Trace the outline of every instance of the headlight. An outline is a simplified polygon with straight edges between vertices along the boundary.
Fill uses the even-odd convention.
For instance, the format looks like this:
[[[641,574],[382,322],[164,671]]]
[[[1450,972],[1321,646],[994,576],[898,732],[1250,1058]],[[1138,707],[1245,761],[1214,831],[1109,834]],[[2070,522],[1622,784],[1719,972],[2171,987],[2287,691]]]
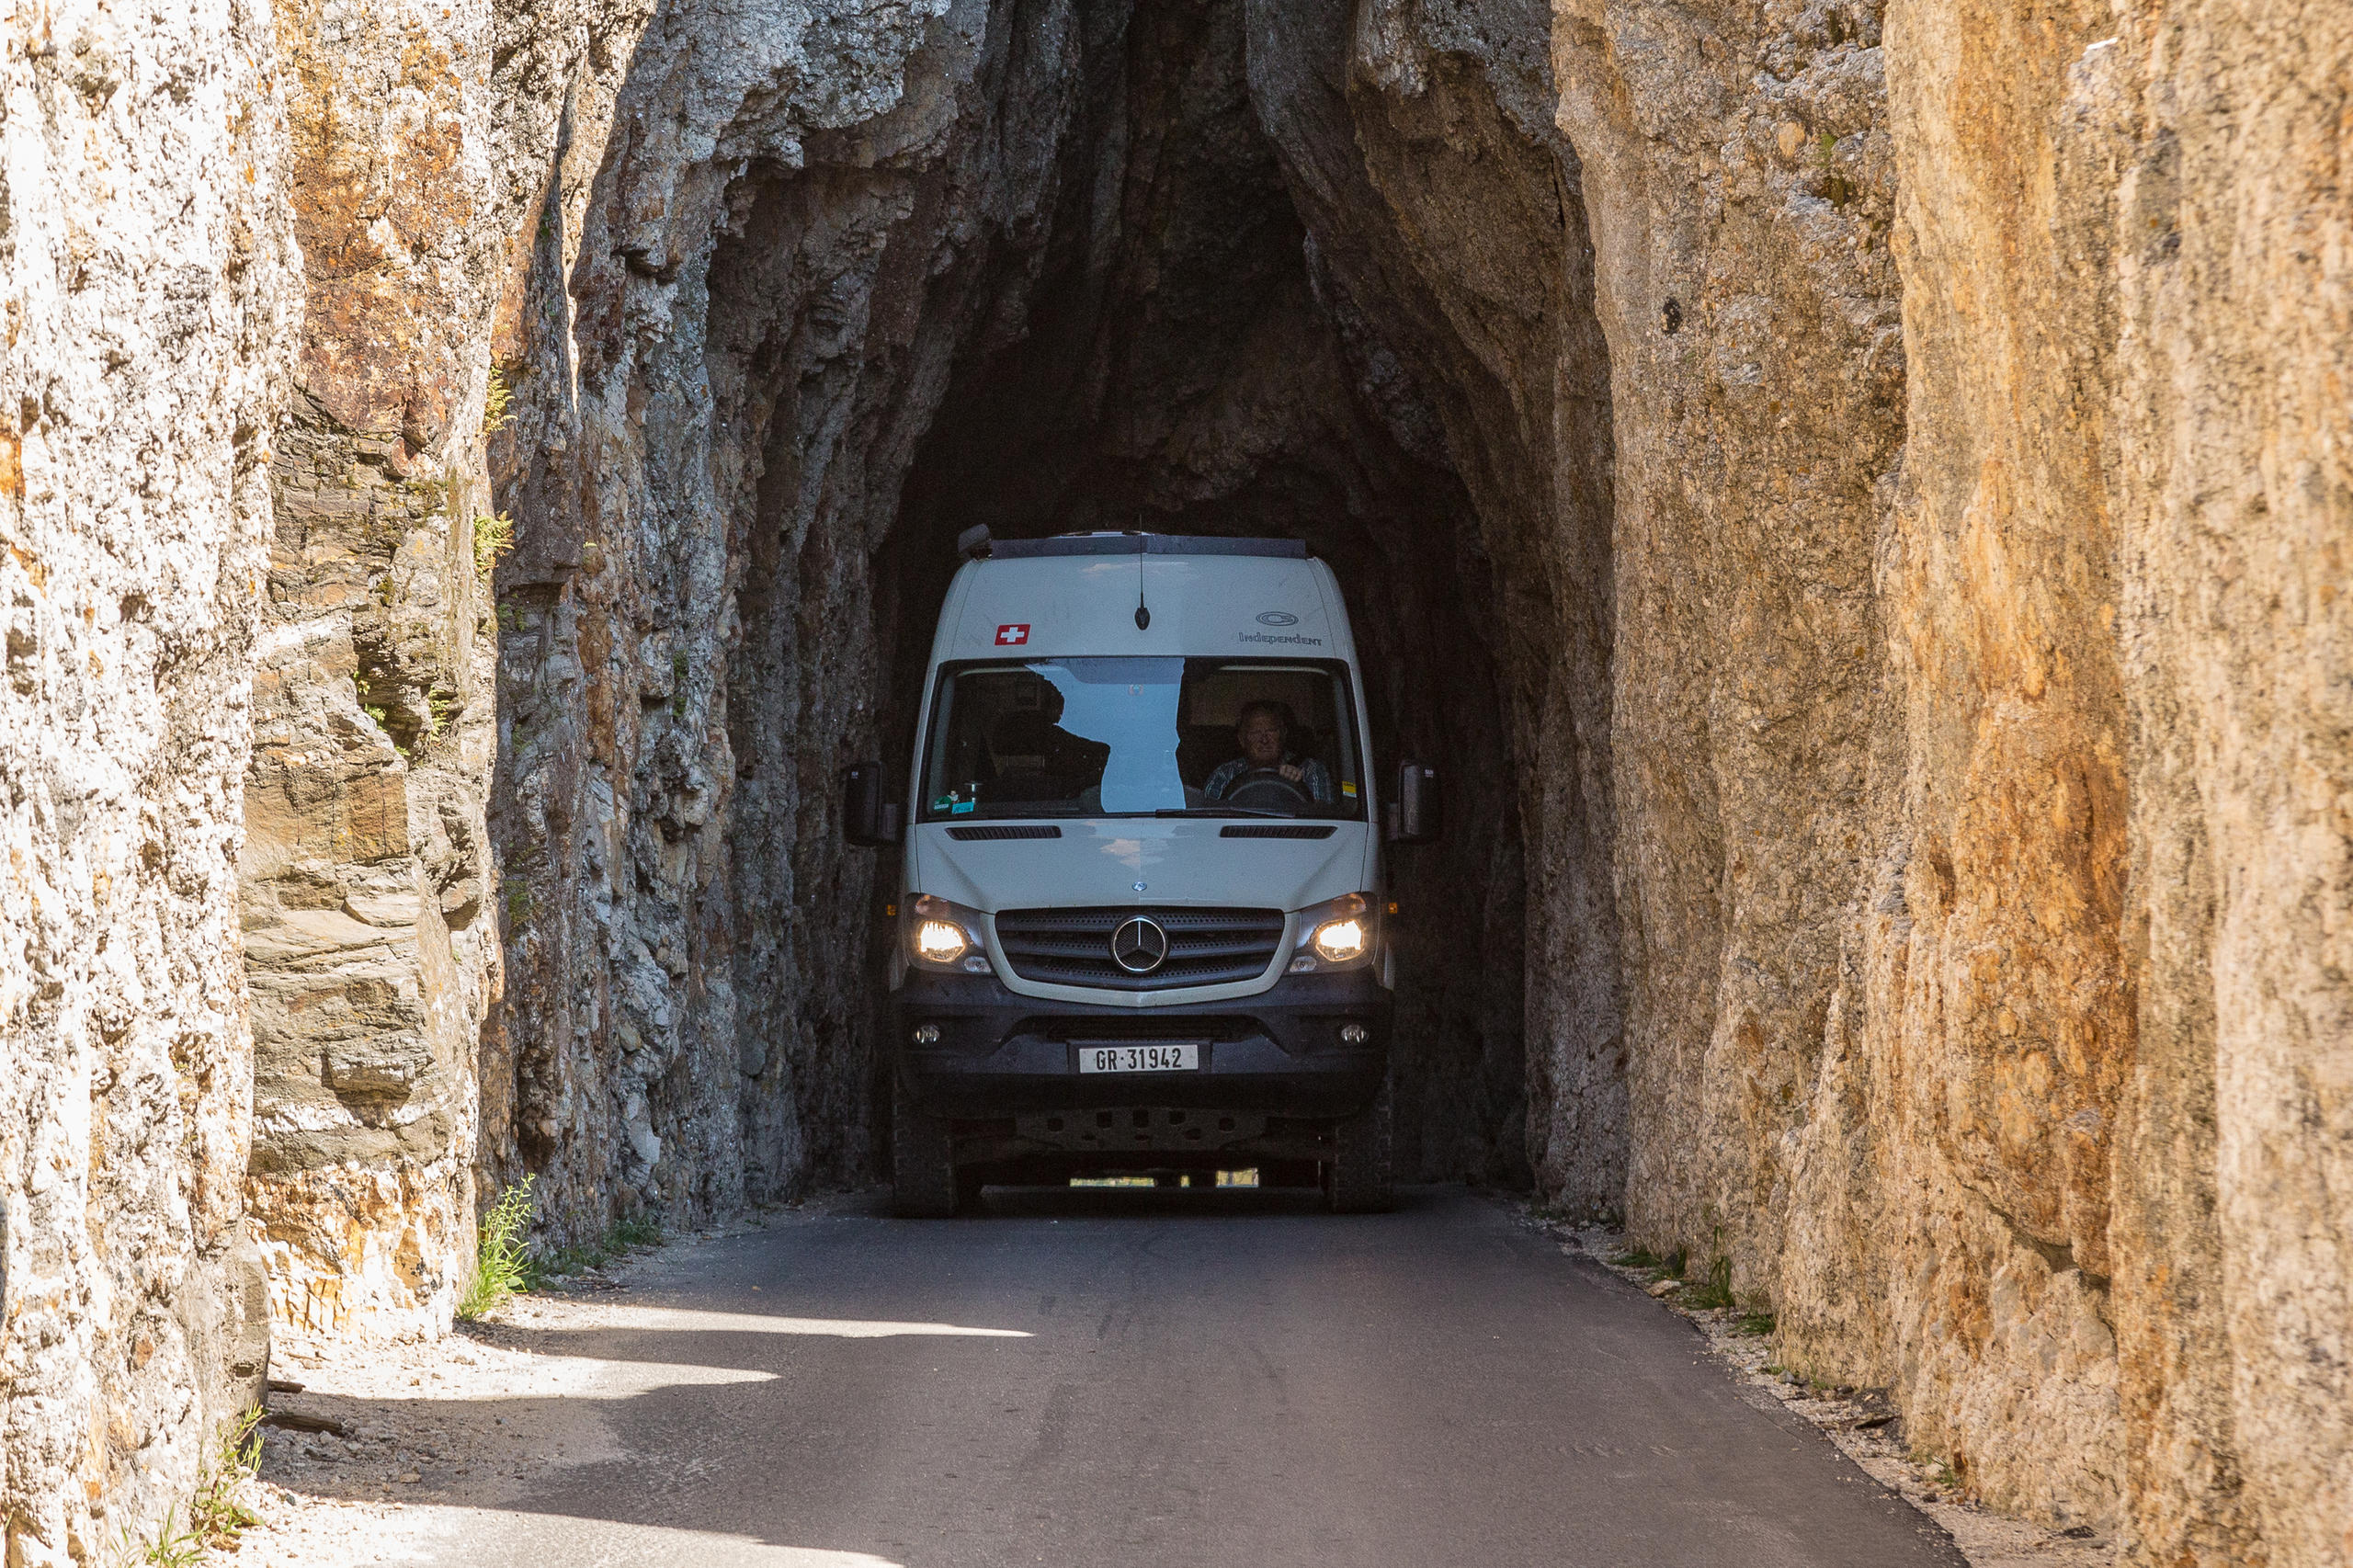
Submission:
[[[1290,973],[1321,971],[1358,967],[1371,960],[1378,940],[1371,898],[1363,894],[1349,894],[1301,912],[1300,937],[1295,955],[1287,968]]]
[[[1360,917],[1351,917],[1325,922],[1315,928],[1311,940],[1315,952],[1327,962],[1341,963],[1362,956],[1369,947],[1368,923]]]
[[[915,955],[924,960],[949,964],[963,954],[972,945],[967,934],[960,926],[942,920],[923,920],[917,926],[915,937]]]
[[[979,935],[984,916],[976,912],[930,895],[916,895],[907,905],[906,949],[911,966],[932,972],[988,973],[993,970]]]

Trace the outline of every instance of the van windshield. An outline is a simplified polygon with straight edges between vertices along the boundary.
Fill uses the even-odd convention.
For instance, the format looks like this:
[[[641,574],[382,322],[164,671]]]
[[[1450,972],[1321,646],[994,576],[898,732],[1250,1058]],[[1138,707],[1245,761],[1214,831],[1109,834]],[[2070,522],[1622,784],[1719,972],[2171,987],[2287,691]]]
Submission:
[[[1345,665],[1324,661],[1257,661],[1149,656],[1109,656],[1013,662],[963,662],[943,665],[937,689],[920,801],[922,819],[1091,817],[1176,813],[1354,819],[1364,814],[1363,778]]]

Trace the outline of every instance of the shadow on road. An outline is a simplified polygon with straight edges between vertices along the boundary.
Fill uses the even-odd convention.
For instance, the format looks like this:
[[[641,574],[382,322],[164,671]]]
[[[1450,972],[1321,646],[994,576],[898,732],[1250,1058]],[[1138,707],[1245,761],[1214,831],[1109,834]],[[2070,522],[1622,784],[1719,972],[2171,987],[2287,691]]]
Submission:
[[[612,1295],[564,1301],[478,1336],[526,1359],[501,1388],[375,1402],[302,1395],[303,1406],[351,1426],[397,1427],[402,1453],[440,1448],[444,1463],[419,1459],[398,1560],[415,1563],[686,1562],[734,1568],[873,1562],[946,1568],[1316,1564],[1316,1568],[1950,1568],[1961,1561],[1935,1528],[1785,1411],[1758,1405],[1698,1353],[1688,1327],[1457,1187],[1414,1190],[1391,1215],[1334,1218],[1304,1189],[1006,1188],[968,1221],[894,1221],[881,1192],[816,1206],[769,1230],[676,1250]],[[381,1479],[333,1463],[299,1477],[330,1494],[384,1495]]]

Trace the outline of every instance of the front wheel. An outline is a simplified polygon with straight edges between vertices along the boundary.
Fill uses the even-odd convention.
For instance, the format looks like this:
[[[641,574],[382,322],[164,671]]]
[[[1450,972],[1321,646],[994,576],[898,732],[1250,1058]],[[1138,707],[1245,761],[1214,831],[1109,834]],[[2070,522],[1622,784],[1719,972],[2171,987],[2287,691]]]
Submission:
[[[1324,1164],[1324,1191],[1328,1207],[1334,1213],[1369,1213],[1387,1210],[1393,1202],[1392,1158],[1392,1098],[1385,1080],[1374,1101],[1363,1110],[1335,1124],[1331,1157]]]
[[[923,1112],[912,1103],[906,1088],[894,1081],[892,1108],[892,1176],[894,1212],[909,1218],[950,1218],[957,1212],[962,1194],[955,1166],[952,1130],[948,1119]]]

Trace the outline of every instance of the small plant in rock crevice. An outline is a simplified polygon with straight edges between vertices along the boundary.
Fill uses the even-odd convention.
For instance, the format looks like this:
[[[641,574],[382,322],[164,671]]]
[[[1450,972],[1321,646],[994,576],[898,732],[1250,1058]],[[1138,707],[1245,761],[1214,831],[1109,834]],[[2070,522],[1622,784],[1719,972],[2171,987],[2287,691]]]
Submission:
[[[258,1471],[262,1441],[256,1429],[265,1412],[257,1404],[234,1421],[222,1436],[217,1458],[206,1473],[189,1510],[191,1526],[214,1548],[233,1548],[242,1530],[262,1523],[259,1517],[238,1501],[243,1483]]]
[[[194,1528],[179,1526],[176,1506],[167,1510],[154,1540],[142,1549],[126,1529],[121,1540],[121,1561],[142,1564],[145,1568],[193,1568],[202,1561],[205,1549],[203,1539]]]
[[[1608,1261],[1620,1267],[1665,1274],[1672,1271],[1667,1259],[1639,1246],[1633,1246],[1611,1255]]]
[[[177,1506],[168,1509],[153,1540],[142,1549],[125,1534],[123,1557],[151,1568],[193,1568],[203,1561],[209,1549],[235,1551],[243,1531],[263,1521],[239,1499],[244,1483],[258,1471],[261,1446],[257,1427],[264,1413],[258,1404],[234,1420],[220,1436],[214,1457],[200,1469],[197,1488],[183,1526]]]
[[[478,515],[473,519],[473,552],[478,575],[485,581],[490,580],[499,558],[514,547],[514,525],[510,516],[503,512],[494,517]]]
[[[494,363],[489,371],[481,432],[482,438],[485,440],[514,420],[515,415],[512,409],[513,392],[501,367]]]
[[[652,1215],[642,1211],[620,1220],[598,1239],[584,1244],[548,1247],[529,1265],[535,1287],[548,1281],[601,1267],[627,1256],[631,1249],[659,1245],[665,1236],[661,1225]]]
[[[529,1229],[537,1210],[531,1194],[535,1177],[529,1175],[501,1195],[479,1223],[476,1262],[457,1306],[457,1316],[463,1321],[479,1321],[510,1297],[529,1288],[531,1267],[525,1243]]]
[[[1731,1282],[1731,1259],[1719,1256],[1708,1267],[1703,1276],[1691,1283],[1682,1298],[1685,1304],[1699,1310],[1730,1309],[1734,1303]]]

